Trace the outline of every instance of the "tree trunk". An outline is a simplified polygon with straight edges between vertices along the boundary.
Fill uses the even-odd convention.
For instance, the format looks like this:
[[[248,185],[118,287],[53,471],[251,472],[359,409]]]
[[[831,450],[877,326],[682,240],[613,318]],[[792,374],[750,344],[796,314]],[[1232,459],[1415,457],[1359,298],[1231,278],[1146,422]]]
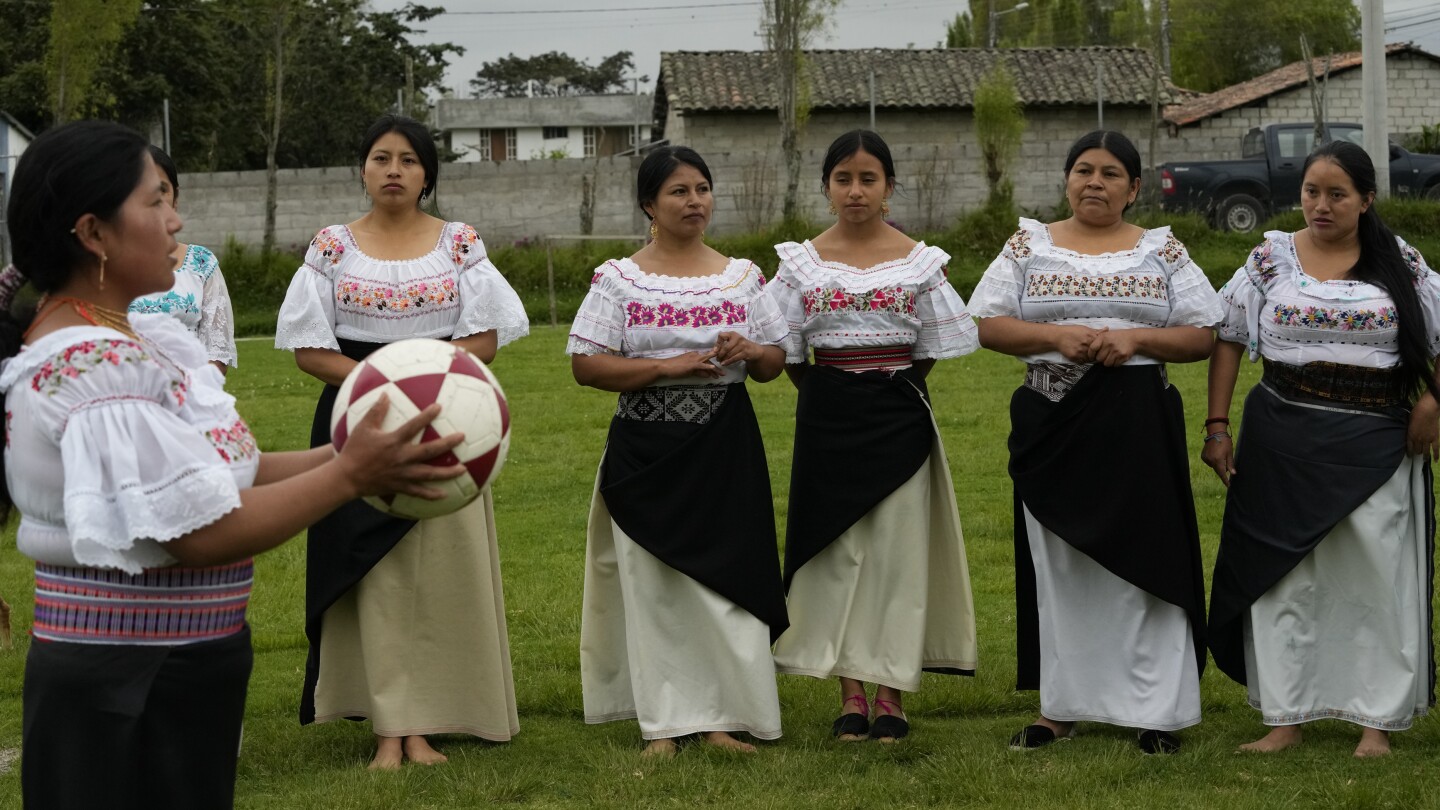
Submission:
[[[268,258],[275,251],[275,242],[277,199],[277,153],[281,130],[284,83],[284,37],[285,31],[284,10],[276,14],[274,40],[274,67],[273,102],[271,106],[271,124],[266,153],[266,195],[262,255]]]

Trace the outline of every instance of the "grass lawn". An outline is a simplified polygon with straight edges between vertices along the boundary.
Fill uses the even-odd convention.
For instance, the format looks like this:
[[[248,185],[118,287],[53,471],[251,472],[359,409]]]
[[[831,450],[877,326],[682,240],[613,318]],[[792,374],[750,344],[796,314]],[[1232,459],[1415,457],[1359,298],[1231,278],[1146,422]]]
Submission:
[[[615,395],[577,387],[570,378],[562,331],[539,326],[532,336],[503,350],[495,367],[511,398],[515,433],[507,466],[494,489],[522,733],[502,746],[467,738],[437,738],[450,764],[377,775],[363,770],[373,747],[367,726],[343,721],[302,729],[295,720],[303,665],[303,543],[292,543],[260,559],[250,616],[256,651],[236,800],[241,808],[425,808],[522,806],[824,808],[967,806],[1046,807],[1440,807],[1440,723],[1428,718],[1395,739],[1395,755],[1376,762],[1350,758],[1359,730],[1340,722],[1317,723],[1300,749],[1271,757],[1236,754],[1236,746],[1263,733],[1255,712],[1245,705],[1243,690],[1211,666],[1203,680],[1205,723],[1183,734],[1187,746],[1179,756],[1144,758],[1127,730],[1084,724],[1075,742],[1020,755],[1006,750],[1008,737],[1035,717],[1037,695],[1015,692],[1011,487],[1006,472],[1009,397],[1023,373],[1019,362],[986,351],[938,364],[930,387],[955,480],[976,598],[982,666],[975,679],[926,675],[921,691],[906,702],[915,733],[900,745],[835,744],[827,732],[839,705],[835,684],[785,675],[780,681],[785,737],[747,758],[692,745],[671,762],[641,761],[638,729],[631,721],[586,727],[581,710],[578,646],[586,510]],[[266,451],[303,447],[318,387],[267,341],[245,341],[229,386]],[[0,591],[14,606],[16,649],[0,652],[0,750],[20,746],[21,684],[32,600],[31,565],[14,550],[13,529],[4,536],[0,562]],[[1171,368],[1188,406],[1194,485],[1207,568],[1213,563],[1223,502],[1223,488],[1197,460],[1205,368]],[[752,390],[769,452],[779,525],[784,525],[795,394],[784,378]],[[20,806],[18,771],[0,775],[0,808]],[[1254,382],[1259,369],[1245,366],[1240,390]]]

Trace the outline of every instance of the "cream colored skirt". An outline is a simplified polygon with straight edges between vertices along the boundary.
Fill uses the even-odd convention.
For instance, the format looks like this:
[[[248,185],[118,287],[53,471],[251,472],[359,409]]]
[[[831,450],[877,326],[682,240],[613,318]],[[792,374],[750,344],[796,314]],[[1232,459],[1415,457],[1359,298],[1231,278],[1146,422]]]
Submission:
[[[777,641],[774,657],[779,672],[822,678],[845,677],[911,692],[919,690],[922,669],[975,670],[977,663],[974,611],[964,544],[951,477],[943,446],[936,438],[928,461],[904,484],[794,574],[787,600],[791,626]]]
[[[495,741],[509,740],[519,729],[509,650],[491,493],[488,487],[474,503],[451,515],[419,521],[364,578],[323,615],[320,674],[316,689],[316,722],[353,717],[370,718],[375,734],[390,737],[421,734],[464,733]]]
[[[588,532],[580,650],[585,722],[594,724],[627,719],[638,719],[643,739],[654,740],[707,731],[745,732],[761,740],[781,737],[780,710],[767,624],[723,597],[672,568],[634,542],[614,523],[597,488],[592,498]]]
[[[1042,525],[1025,509],[1024,514],[1035,573],[1039,621],[1041,714],[1062,722],[1091,721],[1136,728],[1175,731],[1201,722],[1199,675],[1189,619],[1182,608],[1164,601],[1122,579]]]
[[[1426,522],[1427,500],[1421,459],[1408,456],[1391,479],[1356,510],[1339,523],[1302,562],[1253,604],[1245,624],[1245,650],[1249,703],[1261,711],[1265,725],[1294,725],[1321,718],[1334,718],[1381,730],[1404,730],[1429,710],[1431,650]]]

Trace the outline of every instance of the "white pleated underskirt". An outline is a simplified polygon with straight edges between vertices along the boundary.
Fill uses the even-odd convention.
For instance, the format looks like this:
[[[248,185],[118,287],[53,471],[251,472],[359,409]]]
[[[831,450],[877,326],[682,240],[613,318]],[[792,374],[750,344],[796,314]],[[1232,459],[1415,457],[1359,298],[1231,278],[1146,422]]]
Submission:
[[[1126,727],[1173,731],[1201,722],[1199,678],[1190,625],[1184,609],[1159,599],[1119,577],[1039,523],[1026,507],[1024,517],[1035,572],[1039,617],[1041,714],[1053,720],[1099,722]]]
[[[1428,711],[1430,658],[1429,599],[1423,460],[1408,456],[1389,480],[1372,497],[1339,523],[1302,562],[1253,604],[1245,621],[1245,651],[1249,701],[1268,726],[1289,725],[1331,717],[1378,730],[1403,730]]]
[[[926,463],[905,483],[805,565],[793,577],[787,600],[791,626],[776,642],[776,667],[779,672],[821,678],[845,677],[911,692],[919,690],[922,669],[976,670],[977,656],[973,604],[962,532],[945,452],[937,437]]]
[[[636,718],[646,741],[709,731],[742,732],[767,740],[781,737],[780,709],[768,625],[727,599],[672,568],[633,541],[612,520],[598,491],[593,494],[588,533],[581,633],[581,674],[585,721],[592,724]]]

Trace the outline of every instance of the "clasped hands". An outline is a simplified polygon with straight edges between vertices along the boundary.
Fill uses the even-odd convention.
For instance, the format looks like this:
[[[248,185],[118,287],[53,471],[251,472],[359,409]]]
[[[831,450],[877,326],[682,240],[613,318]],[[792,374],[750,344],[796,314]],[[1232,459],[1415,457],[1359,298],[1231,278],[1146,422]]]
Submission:
[[[742,361],[754,361],[761,357],[762,347],[734,331],[726,331],[718,336],[712,349],[702,352],[690,352],[668,358],[663,362],[667,377],[697,377],[713,379],[723,376],[727,367]]]
[[[1076,364],[1099,363],[1105,366],[1119,366],[1127,362],[1137,353],[1141,343],[1139,334],[1143,329],[1119,329],[1111,331],[1109,327],[1095,328],[1080,326],[1058,326],[1060,331],[1056,343],[1056,348],[1068,360]]]

